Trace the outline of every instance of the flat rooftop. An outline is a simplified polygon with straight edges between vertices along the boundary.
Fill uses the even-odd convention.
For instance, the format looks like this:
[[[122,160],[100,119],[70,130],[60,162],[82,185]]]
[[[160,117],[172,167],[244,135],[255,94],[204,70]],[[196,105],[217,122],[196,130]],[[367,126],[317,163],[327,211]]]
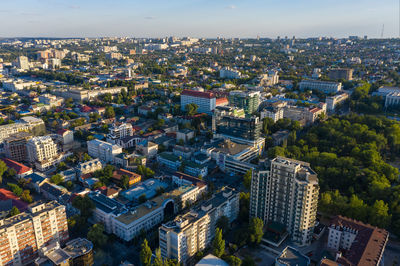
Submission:
[[[131,209],[124,213],[116,217],[115,219],[122,223],[126,225],[128,225],[134,222],[138,219],[145,216],[150,213],[159,208],[163,205],[165,201],[169,200],[170,199],[162,195],[159,196],[136,207],[132,207]]]
[[[289,246],[288,245],[282,252],[280,256],[276,258],[276,261],[284,265],[297,266],[307,266],[311,263],[310,262],[309,258],[304,255],[297,250]]]

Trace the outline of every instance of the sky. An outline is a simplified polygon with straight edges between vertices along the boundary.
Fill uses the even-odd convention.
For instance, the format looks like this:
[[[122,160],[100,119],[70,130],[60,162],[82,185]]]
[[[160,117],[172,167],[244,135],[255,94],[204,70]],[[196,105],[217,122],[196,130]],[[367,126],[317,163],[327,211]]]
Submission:
[[[333,37],[347,37],[351,35],[366,36],[370,38],[379,38],[384,24],[383,37],[399,37],[399,0],[0,0],[0,37],[160,37],[173,36],[182,37],[186,36],[211,38],[224,37],[254,38],[258,36],[272,38],[288,36],[295,36],[299,38],[324,36]]]

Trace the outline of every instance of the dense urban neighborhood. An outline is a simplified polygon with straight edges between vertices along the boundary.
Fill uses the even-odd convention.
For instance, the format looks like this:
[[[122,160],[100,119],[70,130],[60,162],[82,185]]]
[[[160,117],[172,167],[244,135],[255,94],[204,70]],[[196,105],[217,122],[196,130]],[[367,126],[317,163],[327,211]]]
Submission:
[[[350,36],[342,39],[326,37],[301,39],[295,37],[240,39],[217,38],[213,39],[168,37],[164,38],[0,38],[0,265],[128,265],[159,266],[196,265],[268,266],[309,265],[333,266],[400,265],[400,40]]]

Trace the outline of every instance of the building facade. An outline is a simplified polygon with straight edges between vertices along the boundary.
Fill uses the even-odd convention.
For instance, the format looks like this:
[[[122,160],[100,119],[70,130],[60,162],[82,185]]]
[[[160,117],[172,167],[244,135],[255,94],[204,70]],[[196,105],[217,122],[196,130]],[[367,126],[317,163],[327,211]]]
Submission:
[[[99,158],[102,162],[108,163],[110,162],[114,162],[114,157],[121,153],[122,153],[122,147],[119,146],[114,144],[95,139],[96,140],[87,141],[88,150],[88,154],[93,157],[95,158]]]
[[[317,175],[310,167],[311,166],[307,163],[282,157],[277,157],[270,162],[270,164],[267,163],[264,169],[253,172],[251,187],[250,206],[250,216],[261,218],[266,225],[269,222],[276,222],[284,225],[295,243],[302,246],[307,245],[311,242],[316,218],[319,190]]]
[[[4,150],[6,157],[19,162],[27,162],[28,160],[27,147],[28,140],[32,138],[31,134],[27,132],[20,132],[10,136],[4,140]]]
[[[28,156],[30,162],[35,165],[38,170],[43,171],[47,170],[54,166],[55,163],[59,160],[60,156],[57,145],[50,136],[43,136],[41,137],[35,137],[29,140],[27,144],[27,148]]]
[[[322,81],[316,80],[304,80],[299,83],[299,86],[300,90],[315,90],[328,94],[333,93],[337,93],[342,90],[342,84],[337,82]]]
[[[241,91],[231,91],[229,94],[229,105],[234,106],[239,108],[243,108],[246,114],[252,114],[257,111],[258,107],[260,103],[260,92],[258,91],[247,92]]]
[[[213,197],[197,207],[167,223],[163,224],[159,229],[159,243],[162,257],[167,258],[176,259],[180,262],[184,263],[198,252],[204,250],[211,242],[215,235],[216,225],[217,220],[222,216],[226,216],[230,222],[234,221],[237,217],[239,212],[239,192],[229,188],[224,188],[221,192],[214,194]]]
[[[343,256],[339,252],[336,261],[339,265],[382,265],[383,260],[382,258],[389,237],[389,233],[386,230],[379,228],[348,218],[340,216],[337,216],[333,218],[329,227],[329,231],[327,247],[338,252],[343,251]]]
[[[61,205],[55,201],[51,201],[53,202],[36,204],[29,207],[29,212],[25,212],[9,218],[0,221],[0,234],[1,244],[0,265],[26,265],[32,263],[38,256],[38,250],[54,241],[64,244],[69,238],[65,206]]]
[[[198,112],[201,113],[212,114],[212,111],[215,109],[216,105],[216,96],[211,92],[205,92],[190,90],[184,90],[181,94],[181,110],[185,110],[187,104],[196,104],[198,107]]]

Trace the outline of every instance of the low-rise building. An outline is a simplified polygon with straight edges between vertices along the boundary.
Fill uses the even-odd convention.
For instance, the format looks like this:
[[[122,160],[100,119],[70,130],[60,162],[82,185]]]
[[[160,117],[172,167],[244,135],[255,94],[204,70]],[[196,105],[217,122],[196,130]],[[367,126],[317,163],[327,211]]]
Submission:
[[[333,93],[337,93],[342,90],[342,83],[326,81],[312,80],[302,80],[299,84],[300,91],[301,90],[315,90],[328,94]]]
[[[293,247],[287,246],[275,260],[275,266],[306,266],[310,265],[310,259],[299,251]]]
[[[97,158],[90,160],[85,162],[79,163],[77,167],[76,166],[76,170],[78,178],[79,178],[83,175],[84,175],[95,172],[95,171],[100,170],[102,169],[103,165],[99,159]]]
[[[145,156],[149,158],[153,158],[157,155],[158,149],[158,145],[155,143],[147,140],[143,140],[136,145],[136,150],[138,151]]]
[[[141,233],[149,231],[162,222],[165,216],[173,215],[175,211],[174,202],[172,199],[166,198],[161,195],[136,207],[129,208],[115,200],[111,199],[100,193],[92,192],[88,196],[92,199],[96,206],[93,215],[96,222],[104,223],[106,232],[114,234],[123,240],[130,241]]]
[[[329,229],[327,247],[338,252],[343,251],[343,253],[338,253],[336,261],[339,265],[381,265],[383,255],[388,240],[389,234],[386,230],[379,228],[348,218],[340,216],[337,216],[332,219]]]
[[[120,186],[123,186],[123,178],[125,175],[128,179],[128,187],[140,182],[141,180],[141,175],[138,174],[124,169],[118,169],[114,171],[112,176],[112,180]]]
[[[114,157],[121,153],[122,153],[122,148],[123,147],[103,141],[95,139],[96,140],[87,141],[88,150],[88,154],[94,158],[98,158],[103,162],[107,163],[114,162]]]

